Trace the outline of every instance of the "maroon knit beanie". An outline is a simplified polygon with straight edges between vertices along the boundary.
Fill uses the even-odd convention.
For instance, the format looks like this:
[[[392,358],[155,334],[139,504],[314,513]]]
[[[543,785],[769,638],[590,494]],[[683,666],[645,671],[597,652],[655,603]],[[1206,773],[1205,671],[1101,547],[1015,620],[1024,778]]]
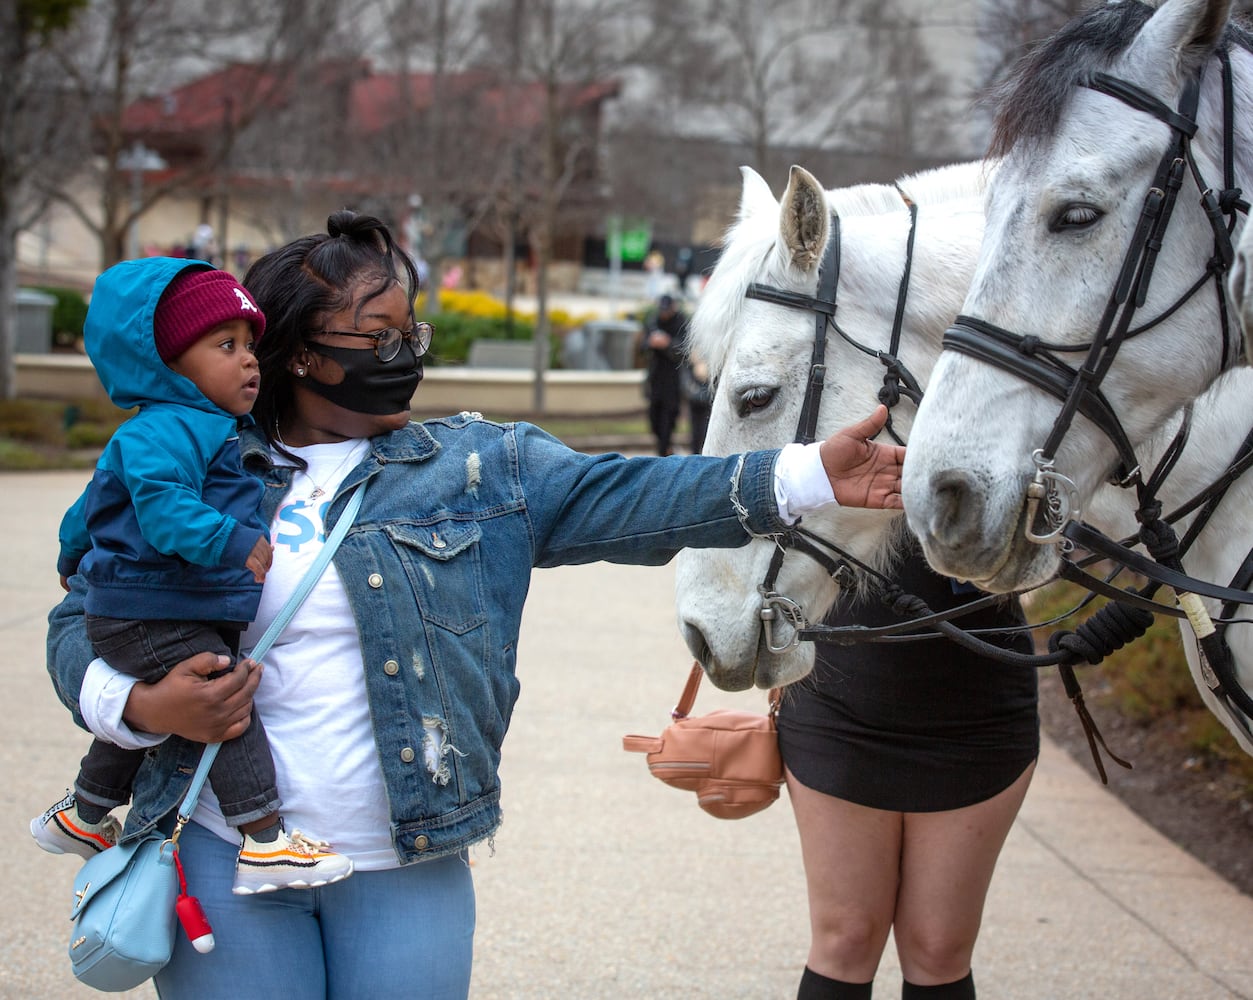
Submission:
[[[168,362],[178,357],[204,335],[217,326],[240,318],[252,324],[255,341],[260,341],[265,329],[265,317],[251,296],[228,272],[213,269],[183,271],[169,284],[158,302],[154,316],[154,340],[162,361]]]

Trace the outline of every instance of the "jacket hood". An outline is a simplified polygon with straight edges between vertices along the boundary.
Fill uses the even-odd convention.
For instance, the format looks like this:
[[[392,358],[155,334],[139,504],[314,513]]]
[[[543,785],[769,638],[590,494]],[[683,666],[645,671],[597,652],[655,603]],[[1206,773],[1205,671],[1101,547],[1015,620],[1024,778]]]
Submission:
[[[209,401],[191,380],[172,371],[159,356],[154,337],[154,312],[164,290],[182,271],[212,269],[208,262],[181,258],[156,257],[124,261],[104,271],[95,282],[84,327],[84,347],[113,404],[125,409],[152,403],[177,403],[216,413],[226,412]]]

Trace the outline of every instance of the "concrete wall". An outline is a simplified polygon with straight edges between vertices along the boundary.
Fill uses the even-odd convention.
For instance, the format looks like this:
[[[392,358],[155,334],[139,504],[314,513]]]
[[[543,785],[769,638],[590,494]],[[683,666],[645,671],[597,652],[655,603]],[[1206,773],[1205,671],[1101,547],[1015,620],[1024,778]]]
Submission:
[[[468,409],[490,415],[510,415],[531,413],[533,402],[533,382],[531,372],[502,369],[441,367],[428,369],[413,401],[414,412],[430,415],[453,413]],[[610,415],[642,413],[647,408],[642,394],[643,370],[615,372],[552,371],[545,374],[545,413],[560,415]],[[85,356],[66,354],[17,354],[17,387],[19,396],[51,399],[107,398],[91,364]]]

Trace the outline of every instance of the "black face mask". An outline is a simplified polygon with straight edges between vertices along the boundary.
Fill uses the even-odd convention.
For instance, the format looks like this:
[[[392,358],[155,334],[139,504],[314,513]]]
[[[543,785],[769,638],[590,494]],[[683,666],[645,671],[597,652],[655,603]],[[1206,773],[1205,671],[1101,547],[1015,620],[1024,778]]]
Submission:
[[[423,364],[408,343],[403,344],[399,354],[389,362],[380,362],[373,350],[336,347],[310,342],[306,346],[315,353],[337,363],[343,369],[344,379],[338,384],[325,384],[311,377],[302,381],[303,385],[330,402],[353,412],[371,415],[389,415],[409,409],[411,399],[423,375]]]

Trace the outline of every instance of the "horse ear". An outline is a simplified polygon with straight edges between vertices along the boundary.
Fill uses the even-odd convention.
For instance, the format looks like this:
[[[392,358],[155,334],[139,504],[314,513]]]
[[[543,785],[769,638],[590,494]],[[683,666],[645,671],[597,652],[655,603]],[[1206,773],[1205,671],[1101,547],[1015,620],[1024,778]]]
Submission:
[[[819,182],[804,168],[794,165],[790,168],[789,181],[781,203],[780,233],[783,246],[792,265],[800,270],[809,271],[818,265],[825,250],[829,232],[829,211],[824,190]]]
[[[739,211],[739,219],[746,219],[760,212],[776,212],[778,205],[766,181],[754,170],[748,166],[741,166],[740,170],[743,180],[743,186]]]
[[[1198,69],[1211,55],[1227,24],[1232,0],[1160,0],[1160,6],[1140,31],[1120,62],[1132,77],[1148,75],[1152,78],[1143,82],[1161,84],[1176,83],[1181,77]]]

